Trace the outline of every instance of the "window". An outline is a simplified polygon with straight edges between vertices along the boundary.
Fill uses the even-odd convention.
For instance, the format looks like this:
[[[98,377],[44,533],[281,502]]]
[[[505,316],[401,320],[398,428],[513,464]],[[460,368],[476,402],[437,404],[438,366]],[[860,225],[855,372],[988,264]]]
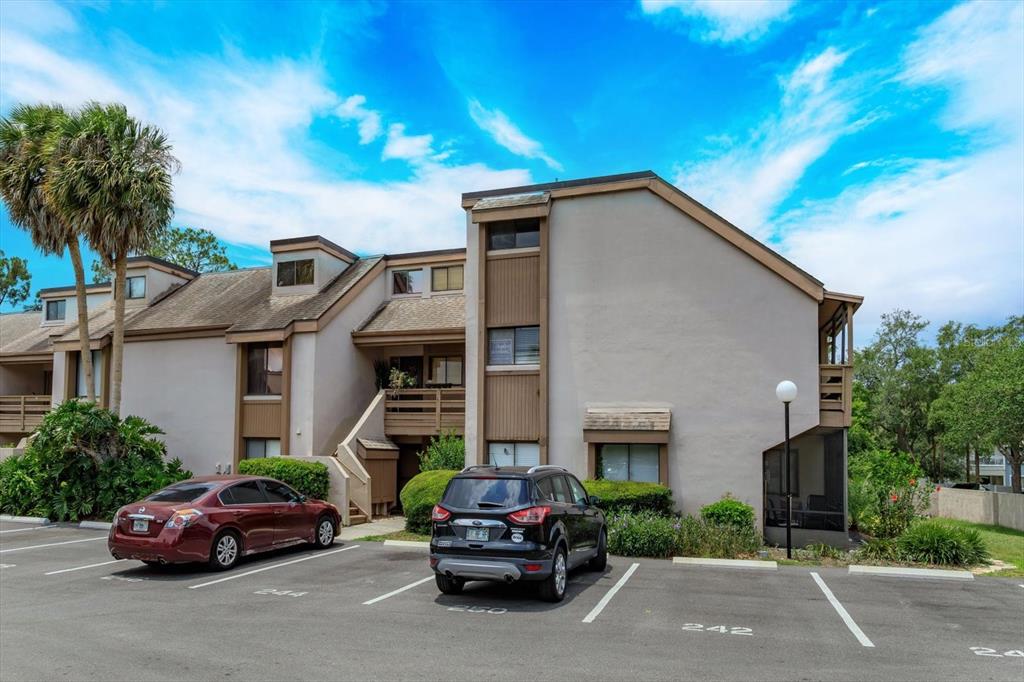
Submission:
[[[249,344],[247,352],[247,383],[246,394],[251,395],[280,395],[282,386],[283,358],[283,350],[281,344]]]
[[[535,247],[539,246],[539,219],[519,219],[508,221],[502,221],[491,223],[488,227],[488,249],[492,250]]]
[[[127,277],[125,282],[126,288],[126,299],[140,299],[145,298],[146,292],[146,280],[145,276],[134,276],[132,277]]]
[[[488,330],[488,365],[506,365],[539,364],[539,326]]]
[[[462,290],[464,286],[464,268],[461,264],[456,266],[436,267],[431,269],[432,279],[432,285],[431,289],[436,292]]]
[[[301,260],[279,262],[277,266],[277,287],[284,287],[298,285],[310,285],[314,283],[314,262],[311,258]]]
[[[565,476],[573,495],[574,501],[578,504],[585,504],[588,499],[587,493],[580,482],[572,476]]]
[[[602,478],[607,480],[652,482],[656,483],[660,481],[660,465],[659,444],[606,444],[600,446],[600,458],[599,473]]]
[[[103,371],[103,356],[102,351],[94,350],[91,353],[93,369],[94,391],[97,399],[101,398],[101,391]],[[81,398],[87,396],[87,391],[85,375],[85,363],[81,361],[80,354],[77,354],[78,361],[77,363],[75,396]]]
[[[493,442],[488,444],[489,458],[489,463],[496,466],[534,466],[539,465],[539,444],[526,442],[510,443]]]
[[[455,478],[444,493],[443,504],[448,507],[462,509],[503,508],[525,505],[530,502],[530,487],[528,481],[520,479],[482,478]]]
[[[276,457],[280,456],[280,439],[245,438],[245,458],[250,459],[268,457]]]
[[[46,301],[45,321],[57,321],[65,319],[66,311],[66,301],[65,299]]]
[[[300,498],[299,494],[285,484],[272,481],[263,481],[265,493],[269,502],[274,503],[283,503],[298,502]]]
[[[252,480],[238,484],[226,489],[220,493],[220,498],[223,504],[262,504],[268,502],[257,480]]]
[[[393,285],[392,290],[393,295],[418,294],[422,293],[423,289],[423,271],[419,269],[415,270],[408,270],[394,271],[392,274]]]
[[[146,501],[163,502],[192,502],[216,487],[218,483],[184,483],[170,486],[151,495],[145,498]]]
[[[445,356],[443,357],[432,357],[431,362],[430,383],[435,385],[440,384],[456,386],[461,386],[463,382],[463,358],[460,356]]]
[[[556,475],[538,481],[538,488],[543,496],[549,501],[567,503],[572,503],[572,499],[570,489],[565,477],[560,475]]]

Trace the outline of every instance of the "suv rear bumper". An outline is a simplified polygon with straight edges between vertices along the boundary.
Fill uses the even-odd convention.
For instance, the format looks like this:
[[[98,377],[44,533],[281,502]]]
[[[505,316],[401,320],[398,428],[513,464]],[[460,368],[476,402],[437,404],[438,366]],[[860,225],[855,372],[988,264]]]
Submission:
[[[540,580],[550,576],[552,569],[552,560],[519,559],[513,558],[490,559],[482,557],[465,557],[431,554],[432,564],[437,560],[433,570],[438,574],[470,580],[482,580],[512,582],[520,580]],[[526,564],[539,565],[541,569],[526,571]]]

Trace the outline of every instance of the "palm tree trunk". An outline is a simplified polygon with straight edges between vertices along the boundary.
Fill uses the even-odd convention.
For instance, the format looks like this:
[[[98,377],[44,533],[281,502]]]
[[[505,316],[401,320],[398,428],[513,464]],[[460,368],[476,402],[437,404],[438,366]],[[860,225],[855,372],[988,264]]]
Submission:
[[[90,338],[88,319],[87,298],[84,269],[79,245],[77,237],[69,240],[68,247],[69,255],[72,262],[75,278],[79,340],[80,344],[80,357],[79,361],[83,366],[88,401],[95,403],[96,399],[94,372],[90,347]]]
[[[108,409],[120,417],[122,378],[125,305],[125,284],[127,260],[127,253],[118,253],[115,259],[113,290],[114,312],[114,319],[111,361],[111,392]]]

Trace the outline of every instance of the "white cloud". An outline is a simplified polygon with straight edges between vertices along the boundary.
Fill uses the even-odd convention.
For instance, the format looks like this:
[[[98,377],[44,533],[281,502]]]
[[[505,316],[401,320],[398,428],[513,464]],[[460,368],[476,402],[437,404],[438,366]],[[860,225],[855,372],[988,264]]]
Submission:
[[[775,24],[783,22],[789,18],[793,0],[641,0],[640,5],[644,14],[676,19],[682,17],[693,25],[693,36],[705,42],[729,43],[741,41],[753,42],[765,36]]]
[[[176,222],[206,227],[230,242],[266,248],[270,239],[318,233],[359,252],[376,253],[459,246],[465,243],[465,218],[460,202],[461,192],[530,183],[530,174],[524,169],[497,170],[480,163],[453,163],[450,148],[434,153],[431,135],[405,136],[403,123],[391,124],[385,151],[411,163],[405,173],[393,179],[369,181],[359,177],[357,164],[345,158],[346,147],[340,144],[330,167],[311,149],[309,128],[318,119],[367,108],[365,101],[344,99],[327,86],[328,78],[317,63],[299,60],[251,61],[242,56],[178,60],[174,69],[142,53],[104,55],[110,65],[74,58],[29,37],[6,30],[0,36],[0,96],[5,104],[20,101],[59,101],[71,106],[93,99],[124,102],[134,115],[160,126],[167,134],[183,167],[175,179]]]
[[[707,204],[745,230],[762,239],[770,236],[773,230],[768,221],[778,207],[793,191],[809,166],[822,157],[839,137],[864,123],[853,120],[852,96],[848,88],[838,86],[835,73],[846,61],[849,54],[830,47],[800,63],[792,72],[779,77],[780,94],[779,113],[768,117],[745,137],[717,137],[723,144],[706,159],[688,163],[678,169],[674,182],[698,200]]]
[[[64,7],[50,0],[31,0],[15,1],[11,0],[3,4],[2,20],[5,28],[15,28],[19,30],[38,35],[75,32],[78,28],[76,21],[70,12]]]
[[[382,132],[381,116],[379,112],[363,107],[366,101],[365,96],[356,94],[349,97],[342,102],[336,109],[336,115],[343,120],[357,122],[360,141],[363,145],[370,143],[379,137]]]
[[[515,154],[527,158],[541,160],[553,170],[563,171],[562,165],[545,153],[541,144],[525,135],[501,110],[489,110],[484,107],[475,99],[469,99],[469,113],[475,123],[492,137],[496,143]]]

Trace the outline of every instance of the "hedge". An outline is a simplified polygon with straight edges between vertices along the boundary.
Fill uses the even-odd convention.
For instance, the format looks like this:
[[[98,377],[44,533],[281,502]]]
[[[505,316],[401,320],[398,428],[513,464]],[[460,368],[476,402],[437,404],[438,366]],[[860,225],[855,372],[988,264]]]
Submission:
[[[406,530],[413,533],[426,534],[431,533],[431,513],[434,506],[439,503],[450,480],[459,472],[454,470],[433,470],[422,472],[411,479],[403,488],[400,494],[400,498],[406,520]]]
[[[293,487],[301,493],[312,499],[326,500],[329,492],[330,482],[328,469],[324,463],[286,457],[271,457],[267,458],[247,459],[239,461],[238,472],[242,474],[267,477],[279,480]]]
[[[651,511],[661,514],[670,514],[674,508],[670,488],[656,483],[635,482],[631,481],[587,480],[582,482],[589,495],[597,495],[600,499],[598,506],[607,512],[632,512]]]
[[[721,525],[729,525],[743,528],[754,526],[755,513],[753,507],[726,494],[720,501],[703,506],[700,511],[701,517],[709,523]]]
[[[664,558],[672,555],[723,558],[738,558],[750,556],[761,548],[761,537],[752,526],[739,526],[710,522],[701,518],[665,516],[649,511],[635,513],[629,512],[608,515],[608,549],[610,553],[622,556]]]

